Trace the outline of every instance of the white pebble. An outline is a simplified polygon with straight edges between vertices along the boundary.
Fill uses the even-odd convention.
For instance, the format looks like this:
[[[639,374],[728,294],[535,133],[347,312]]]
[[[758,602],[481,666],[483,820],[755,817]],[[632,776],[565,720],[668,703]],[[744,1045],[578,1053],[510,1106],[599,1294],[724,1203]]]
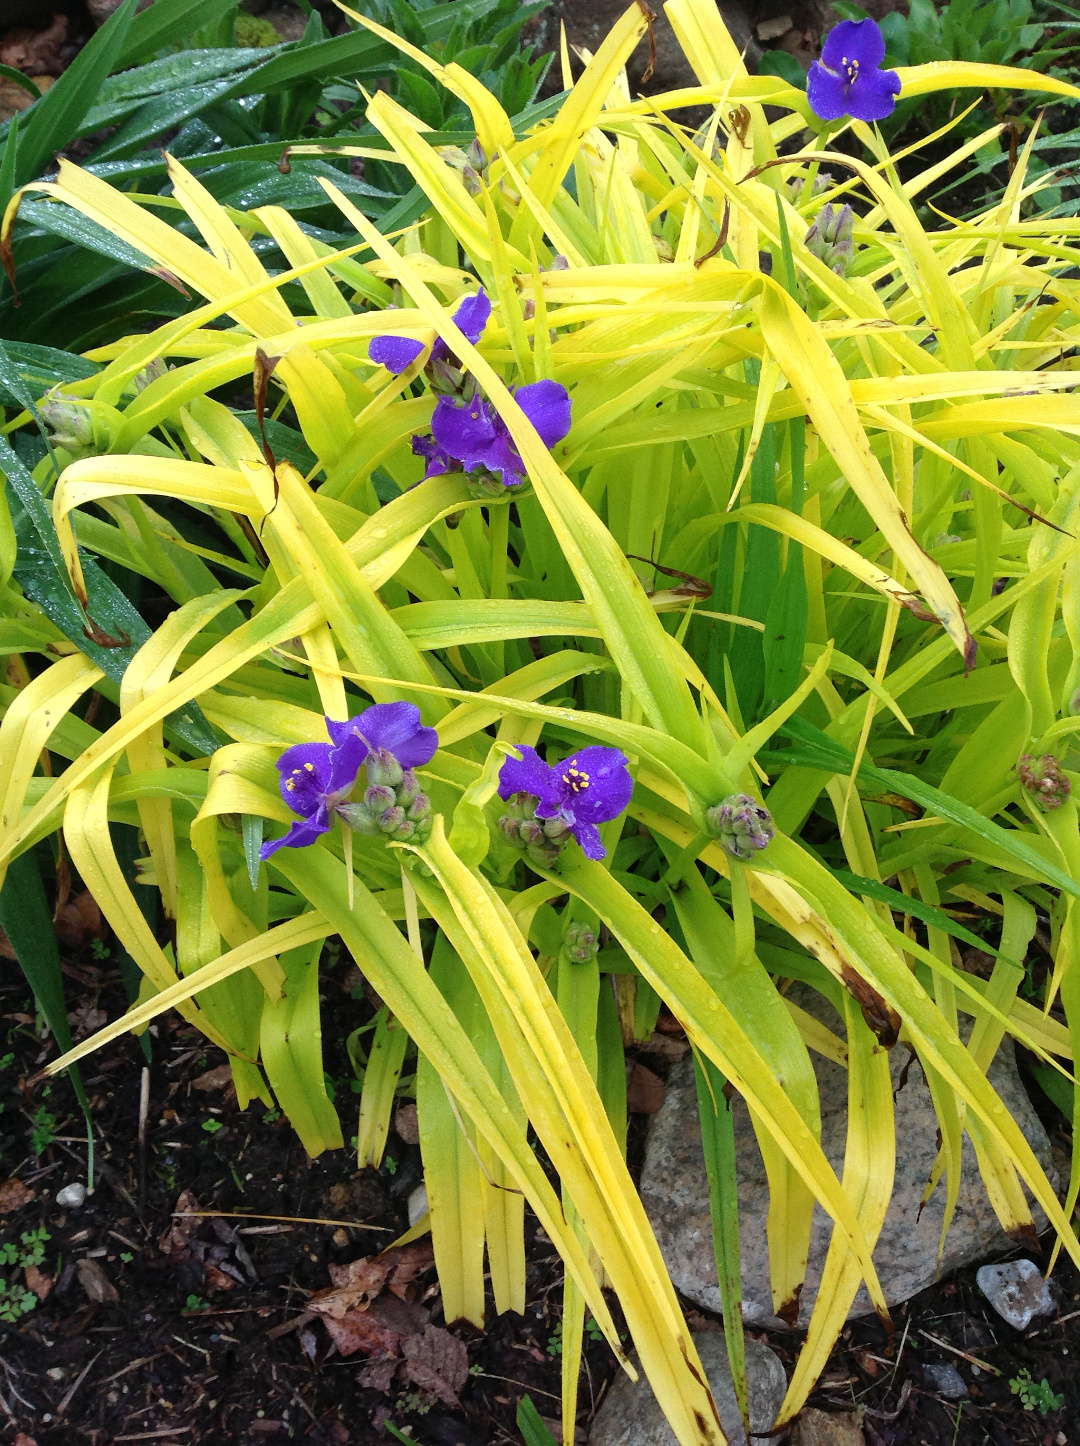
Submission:
[[[428,1212],[429,1206],[426,1185],[422,1183],[413,1190],[408,1198],[407,1204],[408,1216],[410,1228],[415,1225]]]
[[[87,1196],[86,1186],[80,1182],[73,1182],[60,1189],[56,1196],[56,1203],[66,1209],[78,1209],[85,1203]]]

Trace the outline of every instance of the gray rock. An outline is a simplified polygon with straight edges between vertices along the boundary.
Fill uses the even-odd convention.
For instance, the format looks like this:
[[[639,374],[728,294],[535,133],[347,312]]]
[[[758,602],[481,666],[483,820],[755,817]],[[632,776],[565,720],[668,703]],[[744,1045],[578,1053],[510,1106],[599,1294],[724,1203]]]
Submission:
[[[927,1384],[930,1389],[948,1400],[959,1400],[968,1398],[969,1394],[967,1385],[957,1368],[947,1362],[938,1364],[924,1364],[922,1369]]]
[[[1025,1331],[1035,1317],[1054,1313],[1056,1303],[1048,1285],[1035,1263],[1028,1259],[1020,1259],[1001,1264],[984,1266],[977,1272],[976,1282],[989,1302],[1001,1317],[1018,1331]]]
[[[56,1203],[66,1209],[78,1209],[85,1203],[87,1196],[87,1188],[82,1182],[73,1182],[61,1188],[56,1195]]]
[[[590,1446],[679,1446],[667,1422],[642,1372],[636,1384],[621,1372],[594,1419],[589,1438]],[[777,1415],[787,1389],[785,1370],[777,1355],[767,1347],[747,1335],[745,1346],[750,1422],[754,1446],[764,1446],[765,1437]],[[734,1393],[723,1332],[694,1333],[693,1338],[717,1405],[723,1429],[731,1446],[746,1446],[746,1438]]]
[[[721,1310],[711,1232],[708,1187],[701,1147],[692,1061],[671,1068],[662,1109],[651,1118],[640,1191],[676,1288],[693,1301],[714,1313]],[[897,1159],[894,1192],[874,1257],[887,1301],[895,1306],[933,1282],[945,1199],[944,1178],[920,1215],[919,1203],[937,1153],[937,1123],[922,1069],[900,1045],[890,1054],[896,1110]],[[766,1233],[768,1187],[762,1160],[744,1102],[736,1098],[735,1122],[745,1317],[752,1322],[773,1322]],[[959,1199],[943,1255],[942,1274],[1016,1248],[999,1225],[979,1175],[973,1147],[965,1137]],[[1011,1041],[1006,1038],[989,1072],[990,1081],[1022,1130],[1044,1169],[1050,1170],[1049,1142],[1016,1071]],[[843,1068],[812,1053],[820,1090],[823,1150],[839,1175],[842,1169],[847,1120],[847,1074]],[[832,1226],[826,1214],[815,1206],[806,1282],[800,1301],[800,1325],[807,1323],[817,1291]],[[835,1012],[817,992],[797,985],[791,996],[842,1036],[844,1030]],[[872,1306],[863,1286],[852,1307],[852,1316],[871,1313]],[[1045,1223],[1040,1211],[1035,1212],[1036,1228]]]
[[[790,1446],[865,1446],[865,1437],[857,1416],[850,1412],[835,1413],[822,1411],[814,1408],[805,1408],[794,1424],[790,1437]]]

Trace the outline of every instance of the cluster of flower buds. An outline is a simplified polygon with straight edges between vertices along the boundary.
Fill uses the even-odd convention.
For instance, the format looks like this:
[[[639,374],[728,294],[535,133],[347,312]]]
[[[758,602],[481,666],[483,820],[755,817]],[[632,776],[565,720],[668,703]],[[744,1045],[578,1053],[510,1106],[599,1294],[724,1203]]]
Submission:
[[[1030,754],[1022,754],[1018,760],[1016,770],[1022,786],[1041,811],[1052,811],[1061,806],[1070,796],[1071,784],[1054,755],[1046,754],[1038,758]]]
[[[564,938],[564,944],[568,959],[574,963],[588,963],[595,959],[599,951],[599,942],[595,933],[588,924],[581,922],[572,922],[567,929]]]
[[[554,864],[571,836],[569,824],[558,816],[547,819],[536,818],[537,797],[526,793],[516,793],[507,801],[508,812],[500,817],[498,825],[505,838],[523,848],[528,861],[546,869]]]
[[[854,240],[853,236],[854,214],[850,205],[835,207],[830,203],[826,203],[804,237],[807,248],[837,274],[844,276],[854,257]]]
[[[744,862],[751,859],[771,842],[775,834],[775,828],[769,811],[752,797],[745,794],[731,794],[708,811],[706,817],[709,830],[731,857]]]
[[[370,836],[382,834],[394,840],[423,844],[430,835],[432,824],[430,800],[422,791],[413,769],[404,769],[387,749],[378,749],[368,754],[366,765],[368,785],[360,802],[351,802],[340,805],[338,810],[345,822],[357,832]]]
[[[789,196],[793,205],[798,206],[828,190],[834,183],[834,178],[828,173],[822,172],[815,177],[808,193],[806,189],[808,177],[798,175],[790,178],[786,183]]]
[[[488,173],[491,165],[498,157],[497,150],[488,158],[479,141],[474,139],[466,151],[457,146],[443,146],[435,149],[445,163],[460,174],[466,190],[472,198],[478,197],[489,178]],[[499,190],[511,211],[519,207],[522,197],[505,172],[499,182]]]
[[[52,445],[63,449],[75,458],[91,455],[95,450],[94,428],[93,421],[89,408],[76,402],[58,397],[51,397],[40,403],[39,410],[42,419],[50,430]]]

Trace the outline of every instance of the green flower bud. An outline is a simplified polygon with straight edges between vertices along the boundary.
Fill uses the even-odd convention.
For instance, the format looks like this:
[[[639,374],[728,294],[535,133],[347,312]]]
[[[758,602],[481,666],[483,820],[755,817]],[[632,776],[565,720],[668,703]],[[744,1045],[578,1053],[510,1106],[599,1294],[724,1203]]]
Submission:
[[[380,833],[377,816],[364,803],[344,803],[337,806],[337,811],[341,816],[344,822],[357,833],[368,836],[373,836]]]
[[[393,754],[383,749],[376,749],[369,754],[366,763],[368,781],[371,785],[388,787],[395,790],[404,781],[404,770]]]
[[[405,810],[396,804],[384,812],[378,819],[378,828],[384,833],[391,835],[396,835],[398,831],[406,821]]]
[[[1030,754],[1022,754],[1017,763],[1016,770],[1022,786],[1039,809],[1045,812],[1057,809],[1069,798],[1071,791],[1070,781],[1053,755],[1047,754],[1037,758]]]
[[[57,397],[45,399],[39,406],[40,415],[52,432],[51,440],[53,444],[73,454],[84,453],[94,446],[94,433],[92,417],[88,409],[73,402]]]
[[[397,803],[398,798],[393,788],[385,785],[374,785],[365,790],[363,802],[373,815],[380,814]]]
[[[741,861],[748,860],[770,843],[775,834],[775,827],[768,810],[747,794],[732,794],[707,812],[706,819],[709,830],[730,856]]]
[[[566,931],[564,941],[568,957],[575,963],[587,963],[596,958],[599,950],[599,943],[594,932],[587,924],[576,922],[570,925]]]
[[[844,276],[854,256],[854,243],[853,234],[854,214],[849,204],[835,209],[831,203],[827,203],[809,229],[805,238],[805,243],[810,251],[839,275]]]

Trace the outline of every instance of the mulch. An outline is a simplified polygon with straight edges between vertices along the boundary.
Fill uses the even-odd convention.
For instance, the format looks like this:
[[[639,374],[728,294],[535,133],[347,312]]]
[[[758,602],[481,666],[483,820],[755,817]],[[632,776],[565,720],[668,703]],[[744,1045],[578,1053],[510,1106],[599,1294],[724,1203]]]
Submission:
[[[15,965],[7,963],[0,997],[0,1249],[35,1231],[47,1231],[41,1263],[28,1271],[0,1266],[10,1285],[37,1290],[39,1304],[0,1327],[0,1439],[28,1446],[107,1446],[133,1440],[188,1446],[303,1440],[317,1446],[391,1441],[385,1422],[432,1446],[476,1446],[519,1441],[516,1406],[526,1392],[553,1426],[559,1417],[561,1264],[549,1241],[527,1213],[528,1283],[525,1315],[487,1313],[486,1331],[444,1320],[428,1242],[422,1240],[379,1260],[379,1253],[408,1227],[407,1199],[422,1177],[414,1120],[405,1100],[382,1169],[358,1172],[348,1149],[309,1160],[286,1122],[259,1102],[240,1112],[221,1055],[175,1015],[157,1021],[149,1067],[140,1042],[128,1036],[83,1062],[97,1138],[97,1188],[78,1209],[57,1205],[58,1191],[85,1178],[84,1124],[66,1079],[32,1089],[26,1083],[54,1053]],[[897,1308],[893,1343],[873,1317],[849,1323],[809,1404],[840,1415],[861,1409],[868,1446],[1053,1446],[1080,1439],[1080,1388],[1071,1358],[1080,1356],[1080,1277],[1067,1261],[1053,1272],[1059,1314],[1019,1335],[993,1314],[967,1270]],[[354,972],[328,968],[322,1008],[336,1020],[325,1060],[346,1140],[355,1129],[357,1099],[342,1040],[373,1012]],[[75,1029],[93,1029],[126,1006],[119,973],[88,926],[64,961]],[[587,1337],[577,1434],[581,1440],[616,1371],[607,1345]],[[1024,1370],[1065,1399],[1056,1412],[1026,1411],[1008,1384]],[[958,1367],[970,1394],[959,1404],[938,1397],[922,1366],[944,1360]],[[792,1371],[801,1337],[772,1331],[764,1338]],[[640,1158],[647,1116],[632,1115],[630,1164]],[[146,1067],[150,1085],[144,1144],[139,1143],[140,1099]],[[654,1050],[637,1063],[660,1083],[666,1063]],[[690,1307],[693,1329],[718,1328],[718,1322]],[[649,1083],[640,1104],[655,1109],[656,1084]]]

